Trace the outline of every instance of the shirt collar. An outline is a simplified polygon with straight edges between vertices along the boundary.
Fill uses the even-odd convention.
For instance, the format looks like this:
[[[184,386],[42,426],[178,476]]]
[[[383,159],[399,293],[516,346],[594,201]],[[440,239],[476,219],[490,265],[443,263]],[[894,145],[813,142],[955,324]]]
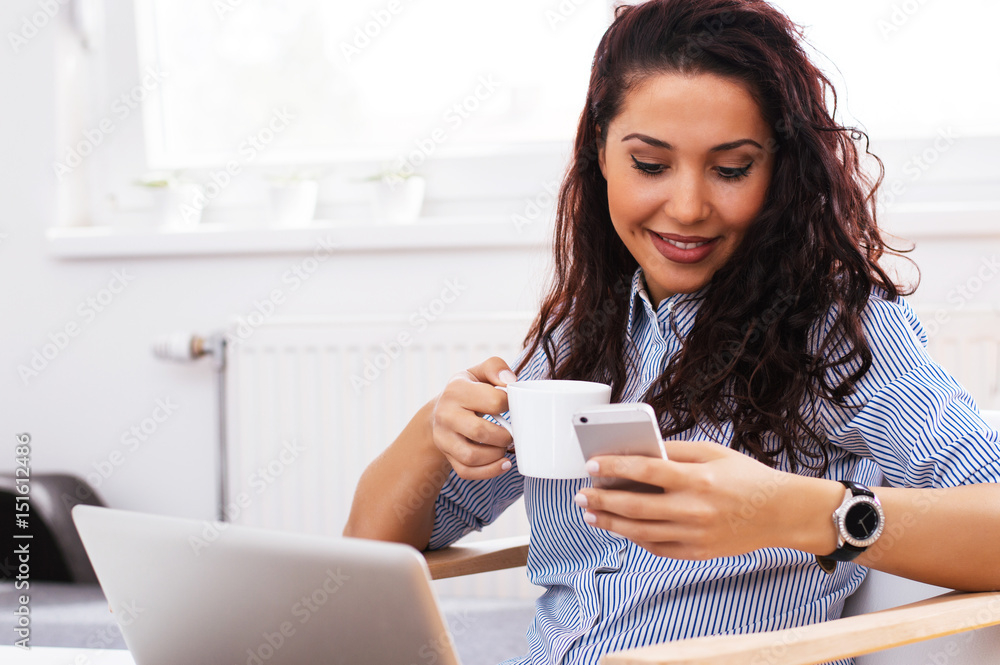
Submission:
[[[627,332],[631,334],[633,326],[640,309],[645,309],[648,316],[653,316],[651,302],[645,287],[643,276],[642,269],[638,268],[633,275],[631,286],[630,300],[627,327]]]
[[[627,331],[631,335],[634,323],[642,311],[650,320],[655,321],[659,318],[658,313],[665,315],[672,308],[674,312],[678,312],[678,307],[684,303],[697,303],[705,297],[709,289],[708,284],[694,292],[688,294],[680,293],[669,297],[660,302],[658,308],[654,310],[645,282],[641,266],[633,273],[627,326]]]

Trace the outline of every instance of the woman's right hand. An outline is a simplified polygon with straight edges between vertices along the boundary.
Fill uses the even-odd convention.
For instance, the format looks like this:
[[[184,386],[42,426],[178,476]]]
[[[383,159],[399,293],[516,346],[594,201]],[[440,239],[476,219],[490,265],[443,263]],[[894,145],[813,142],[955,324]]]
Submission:
[[[493,357],[452,377],[434,405],[432,419],[433,442],[461,478],[472,480],[492,478],[500,475],[512,467],[505,455],[512,441],[512,437],[504,428],[483,418],[481,414],[498,414],[508,409],[507,395],[495,386],[503,386],[517,379],[505,361],[497,357]]]

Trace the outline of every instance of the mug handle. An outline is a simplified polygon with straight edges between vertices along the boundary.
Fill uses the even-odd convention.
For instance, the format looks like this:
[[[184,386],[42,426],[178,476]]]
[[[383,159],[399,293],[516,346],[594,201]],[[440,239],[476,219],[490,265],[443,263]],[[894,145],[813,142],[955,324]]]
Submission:
[[[496,422],[510,433],[513,438],[514,435],[511,422],[509,418],[499,414],[489,414]],[[494,386],[496,389],[507,393],[506,386]],[[506,450],[513,451],[516,443],[512,441]]]
[[[491,418],[495,419],[499,425],[503,427],[513,436],[512,424],[509,418],[499,414],[489,414]],[[506,386],[494,386],[495,389],[505,392],[507,392]]]

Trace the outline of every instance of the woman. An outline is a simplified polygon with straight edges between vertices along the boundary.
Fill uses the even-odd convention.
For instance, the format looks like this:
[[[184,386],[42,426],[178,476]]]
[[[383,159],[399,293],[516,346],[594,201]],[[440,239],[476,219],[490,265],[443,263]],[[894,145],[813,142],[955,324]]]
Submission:
[[[557,215],[554,280],[515,369],[518,377],[598,380],[613,386],[612,401],[648,401],[660,416],[669,459],[598,457],[590,473],[625,477],[665,488],[659,495],[593,489],[588,481],[522,478],[506,431],[478,415],[506,411],[506,396],[493,388],[516,378],[504,362],[494,357],[456,377],[412,421],[362,478],[345,534],[406,542],[422,549],[438,549],[491,522],[523,493],[532,529],[529,577],[546,588],[528,633],[530,654],[517,662],[595,663],[606,652],[703,634],[770,630],[835,618],[869,567],[961,590],[1000,588],[995,553],[1000,546],[1000,436],[982,421],[970,396],[926,355],[924,330],[878,262],[886,249],[876,224],[874,190],[859,166],[858,132],[837,125],[826,100],[832,86],[804,53],[794,24],[762,0],[654,0],[621,9],[598,47],[571,165],[562,187]],[[856,524],[864,538],[830,518],[853,507],[863,511]]]

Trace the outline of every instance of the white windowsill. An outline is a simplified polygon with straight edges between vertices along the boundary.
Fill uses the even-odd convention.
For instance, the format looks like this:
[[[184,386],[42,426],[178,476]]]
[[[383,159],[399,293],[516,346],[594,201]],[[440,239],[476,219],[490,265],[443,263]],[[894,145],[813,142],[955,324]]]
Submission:
[[[896,206],[891,211],[881,214],[879,221],[883,230],[909,240],[1000,237],[1000,202],[986,202],[968,203],[928,203]]]
[[[61,259],[78,259],[305,253],[324,248],[336,252],[379,251],[429,251],[446,249],[506,249],[547,247],[551,241],[551,225],[543,221],[518,227],[508,215],[488,218],[426,218],[412,224],[383,224],[316,221],[307,226],[280,228],[249,228],[223,224],[209,224],[189,230],[128,230],[105,227],[66,227],[50,229],[47,234],[51,256]],[[958,238],[1000,238],[1000,203],[948,204],[899,206],[881,216],[881,224],[886,231],[904,239],[915,241]]]
[[[410,224],[385,224],[315,221],[306,226],[277,228],[251,228],[222,224],[208,224],[188,230],[164,230],[154,229],[130,230],[107,227],[64,227],[50,229],[47,233],[50,255],[60,259],[77,259],[304,253],[324,249],[335,253],[365,251],[423,251],[444,249],[545,247],[551,240],[551,226],[543,222],[517,227],[509,216],[471,220],[467,219],[429,218]]]

